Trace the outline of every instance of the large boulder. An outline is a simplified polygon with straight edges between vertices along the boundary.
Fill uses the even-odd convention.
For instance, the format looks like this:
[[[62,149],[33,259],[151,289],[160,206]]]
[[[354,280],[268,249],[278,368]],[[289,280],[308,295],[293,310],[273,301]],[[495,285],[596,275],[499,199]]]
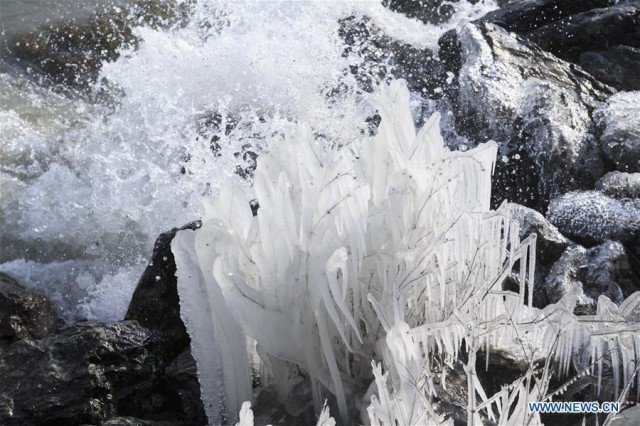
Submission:
[[[636,72],[638,63],[640,63],[640,5],[636,2],[622,2],[611,7],[590,10],[560,20],[532,31],[527,37],[545,49],[564,59],[581,65],[585,70],[607,83],[621,90],[640,90],[640,78]]]
[[[640,6],[636,1],[596,0],[577,1],[567,0],[525,0],[511,3],[500,9],[485,16],[483,20],[497,24],[534,42],[544,49],[563,59],[580,65],[587,71],[604,82],[622,90],[639,90],[640,80],[636,72],[637,66],[640,62]]]
[[[559,302],[563,296],[570,294],[576,296],[577,300],[577,311],[584,313],[595,313],[595,301],[590,297],[585,294],[581,277],[580,270],[583,264],[586,253],[586,249],[580,246],[572,245],[562,255],[558,261],[554,264],[545,280],[544,285],[537,288],[534,297],[538,299],[537,304],[541,306]]]
[[[559,259],[571,243],[568,239],[561,234],[556,227],[549,222],[542,214],[530,208],[513,203],[507,205],[510,217],[518,222],[520,226],[520,231],[519,238],[522,240],[532,234],[536,234],[536,265],[535,269],[533,302],[536,307],[543,307],[548,303],[546,295],[542,294],[546,280],[553,266]],[[514,281],[513,289],[517,291],[517,285]]]
[[[178,231],[186,229],[199,229],[201,222],[194,222],[180,228],[175,228],[159,236],[156,241],[151,259],[136,287],[124,320],[134,320],[156,333],[157,341],[155,352],[166,366],[165,373],[162,377],[163,386],[176,395],[176,402],[182,414],[194,425],[206,424],[207,420],[202,401],[195,360],[191,354],[190,339],[180,314],[180,303],[177,285],[175,258],[171,250],[171,242]]]
[[[38,340],[22,340],[7,346],[0,353],[0,424],[16,425],[98,424],[117,414],[143,418],[163,413],[166,418],[172,418],[172,398],[158,391],[157,384],[160,362],[154,351],[156,340],[153,333],[134,322],[125,322],[109,325],[87,322],[68,328],[57,334]]]
[[[640,48],[628,46],[615,46],[606,50],[594,51],[588,51],[580,55],[579,64],[582,67],[599,80],[604,82],[620,90],[640,90],[640,79],[637,72],[640,67]]]
[[[540,213],[530,208],[513,203],[507,205],[510,216],[520,224],[520,232],[519,237],[522,240],[531,234],[537,235],[536,248],[536,260],[541,264],[549,265],[557,261],[564,251],[569,246],[570,241],[558,231],[558,229],[553,225]]]
[[[161,234],[156,240],[151,260],[140,278],[133,295],[124,320],[134,320],[151,330],[157,331],[166,343],[166,357],[172,359],[190,347],[190,339],[180,315],[180,305],[177,284],[175,259],[171,250],[171,242],[179,230],[190,229],[196,229],[201,226],[201,222],[195,222],[180,228],[175,228],[168,232]]]
[[[586,294],[596,300],[601,295],[606,295],[612,301],[619,304],[626,298],[635,292],[640,290],[640,279],[633,267],[632,260],[623,244],[619,242],[608,241],[600,245],[587,250],[582,269],[581,267],[582,280]]]
[[[148,25],[155,28],[175,24],[181,17],[182,12],[175,1],[133,0],[125,7],[118,7],[105,2],[103,6],[96,4],[94,8],[80,9],[70,13],[61,9],[59,19],[47,19],[42,22],[36,22],[30,27],[18,27],[20,31],[5,30],[0,36],[0,57],[13,66],[26,69],[29,74],[36,74],[53,83],[62,83],[69,86],[84,87],[95,81],[104,62],[113,61],[119,57],[119,49],[124,46],[137,44],[138,40],[133,33],[132,28],[141,25]]]
[[[447,21],[455,11],[454,6],[450,3],[457,2],[457,0],[452,1],[436,0],[384,0],[383,3],[389,9],[403,14],[411,18],[415,18],[425,23],[440,24]]]
[[[634,268],[632,255],[621,242],[607,241],[600,245],[587,249],[581,246],[573,245],[567,248],[560,258],[552,267],[543,284],[537,288],[534,296],[541,305],[559,302],[562,297],[568,294],[577,295],[578,302],[576,310],[582,313],[594,313],[596,308],[596,302],[602,294],[618,305],[626,298],[635,292],[640,290],[640,277]]]
[[[362,90],[369,92],[373,91],[376,81],[392,78],[406,79],[409,90],[424,96],[440,97],[446,78],[437,55],[427,48],[417,48],[389,37],[366,16],[351,16],[340,20],[339,35],[346,44],[344,55],[353,55],[364,59],[359,66],[354,65],[350,70],[357,78]]]
[[[634,92],[620,92],[610,97],[607,102],[596,110],[595,115],[601,134],[600,141],[601,148],[606,158],[616,170],[627,172],[640,172],[640,91]]]
[[[608,173],[596,182],[596,189],[613,198],[640,198],[640,173],[612,172]]]
[[[491,23],[466,24],[457,31],[448,32],[440,40],[440,55],[446,70],[457,76],[457,84],[448,89],[448,96],[456,105],[456,126],[474,141],[481,142],[491,139],[498,141],[500,146],[494,181],[494,202],[498,203],[505,199],[543,211],[550,198],[572,190],[592,188],[595,182],[605,171],[596,136],[596,127],[592,119],[592,111],[612,93],[612,89],[602,84],[578,68],[544,51],[535,45]]]
[[[564,59],[574,62],[578,62],[581,54],[587,51],[605,50],[612,45],[624,45],[636,47],[640,47],[640,5],[636,4],[623,2],[606,8],[598,8],[571,15],[538,28],[527,34],[527,38],[546,50]]]
[[[611,198],[597,191],[570,192],[557,198],[550,203],[547,217],[562,233],[573,240],[586,245],[593,245],[601,243],[607,240],[612,240],[636,244],[640,238],[640,200],[618,199]]]
[[[518,1],[510,1],[498,9],[485,15],[481,21],[491,22],[499,25],[508,30],[521,34],[525,34],[548,24],[576,14],[598,8],[603,8],[617,3],[617,0],[583,0],[579,1],[571,0],[522,0]]]
[[[37,339],[53,333],[57,327],[57,315],[54,305],[44,296],[27,290],[11,277],[0,272],[0,343],[24,339]]]

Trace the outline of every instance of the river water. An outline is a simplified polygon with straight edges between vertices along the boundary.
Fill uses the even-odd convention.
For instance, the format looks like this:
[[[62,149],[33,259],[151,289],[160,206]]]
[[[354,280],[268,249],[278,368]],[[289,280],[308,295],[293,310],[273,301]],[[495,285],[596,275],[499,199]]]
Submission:
[[[224,179],[236,179],[250,195],[251,182],[236,171],[250,169],[253,156],[278,142],[278,136],[303,120],[327,143],[347,145],[361,134],[372,111],[349,67],[362,65],[363,58],[344,54],[345,44],[338,35],[340,19],[354,15],[366,15],[388,35],[418,47],[436,48],[438,36],[458,23],[475,18],[496,7],[494,2],[456,3],[457,13],[443,26],[427,25],[390,11],[376,1],[200,1],[187,4],[187,20],[159,29],[141,25],[132,29],[139,42],[137,47],[122,47],[117,60],[102,64],[97,81],[81,91],[41,82],[33,69],[7,54],[6,46],[24,34],[71,19],[89,23],[96,13],[126,10],[133,2],[97,0],[1,0],[2,46],[0,73],[0,270],[53,298],[68,323],[84,318],[115,320],[123,318],[129,298],[149,258],[157,234],[200,218],[203,198],[213,196]]]

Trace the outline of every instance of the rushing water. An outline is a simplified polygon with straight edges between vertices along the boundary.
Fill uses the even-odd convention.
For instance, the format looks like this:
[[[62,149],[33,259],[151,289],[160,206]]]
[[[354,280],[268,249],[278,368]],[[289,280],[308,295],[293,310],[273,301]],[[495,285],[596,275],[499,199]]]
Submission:
[[[250,183],[235,173],[237,168],[250,169],[253,154],[268,148],[273,138],[298,121],[307,122],[319,136],[332,143],[347,144],[366,128],[365,120],[372,112],[354,76],[347,71],[363,59],[343,54],[345,47],[338,34],[340,18],[364,13],[390,36],[418,47],[436,48],[438,36],[461,21],[477,17],[494,7],[492,0],[472,5],[464,1],[456,4],[458,12],[445,26],[430,26],[389,11],[376,1],[345,2],[329,1],[204,1],[189,4],[188,22],[162,29],[135,27],[134,34],[141,40],[137,48],[123,48],[118,60],[103,64],[98,81],[82,94],[37,83],[29,68],[17,70],[6,55],[0,75],[0,270],[53,297],[69,322],[82,318],[121,319],[133,289],[148,259],[157,234],[200,217],[202,197],[214,193],[223,179],[236,179],[250,192]],[[95,11],[128,6],[128,1],[77,1],[78,7],[64,0],[3,1],[1,8],[3,42],[64,14],[73,13],[75,19],[90,19]]]

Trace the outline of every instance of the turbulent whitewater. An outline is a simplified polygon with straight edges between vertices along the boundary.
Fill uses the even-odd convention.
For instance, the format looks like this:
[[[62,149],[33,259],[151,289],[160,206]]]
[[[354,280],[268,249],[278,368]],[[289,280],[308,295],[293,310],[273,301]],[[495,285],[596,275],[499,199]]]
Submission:
[[[227,2],[205,1],[190,6],[188,21],[167,29],[135,28],[134,33],[141,40],[137,49],[123,47],[118,61],[103,64],[100,75],[89,96],[38,86],[29,77],[6,68],[0,75],[1,94],[0,111],[0,218],[3,247],[0,257],[0,269],[54,298],[68,322],[83,318],[120,319],[158,233],[201,217],[201,196],[217,192],[223,177],[232,176],[250,193],[250,184],[235,174],[236,168],[251,167],[251,156],[265,149],[272,135],[284,132],[301,119],[332,143],[347,144],[360,134],[371,111],[348,68],[363,61],[361,57],[343,56],[345,45],[338,35],[339,19],[364,11],[391,34],[420,45],[435,46],[438,36],[457,21],[479,15],[494,6],[491,2],[473,6],[464,2],[449,26],[431,27],[391,12],[375,2]],[[223,149],[213,150],[210,141],[215,137]],[[234,122],[233,130],[225,130],[219,123]]]

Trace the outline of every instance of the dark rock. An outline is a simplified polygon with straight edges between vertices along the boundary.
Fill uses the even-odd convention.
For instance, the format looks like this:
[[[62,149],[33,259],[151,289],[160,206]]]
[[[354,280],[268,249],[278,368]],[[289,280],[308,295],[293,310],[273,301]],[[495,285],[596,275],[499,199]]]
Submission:
[[[397,41],[391,41],[387,47],[391,53],[391,59],[390,63],[391,67],[390,73],[392,77],[406,80],[408,88],[413,92],[418,93],[425,97],[436,98],[440,97],[446,82],[446,75],[442,69],[440,59],[428,49],[418,49],[406,44],[401,43]]]
[[[509,2],[499,9],[489,13],[482,18],[482,22],[490,22],[501,26],[506,29],[520,34],[529,32],[545,25],[579,13],[599,8],[604,8],[618,3],[618,0],[583,0],[579,1],[571,0],[522,0]]]
[[[233,152],[233,156],[239,161],[235,169],[235,173],[245,180],[252,181],[257,165],[257,159],[263,150],[263,144],[265,137],[257,127],[266,122],[266,117],[258,115],[251,119],[242,119],[240,115],[230,114],[223,114],[217,111],[209,111],[196,119],[196,125],[197,135],[195,140],[205,142],[215,157],[220,157],[224,151],[229,148],[232,138],[234,143],[242,142],[241,147]],[[181,168],[181,174],[192,174],[190,164],[191,157],[188,153],[180,159],[184,162]],[[210,184],[207,182],[207,191],[210,192]],[[243,134],[249,136],[237,136]],[[233,134],[233,138],[229,137]]]
[[[434,386],[436,393],[439,397],[436,403],[436,410],[442,413],[447,413],[447,417],[451,418],[454,422],[454,426],[461,426],[466,425],[468,420],[465,403],[468,397],[468,384],[466,375],[464,372],[464,364],[459,360],[455,360],[453,366],[447,374],[445,384],[446,388],[441,381],[435,381]]]
[[[125,417],[117,416],[119,417],[114,417],[100,423],[101,426],[172,426],[176,423],[169,421],[149,421],[136,418],[132,417]]]
[[[640,237],[640,203],[629,200],[617,200],[595,191],[585,191],[566,194],[553,200],[549,205],[548,218],[562,233],[575,241],[588,245],[593,245],[609,240],[636,243]]]
[[[580,65],[590,73],[604,82],[620,90],[637,90],[640,86],[640,79],[635,71],[640,61],[640,5],[635,1],[594,0],[577,2],[569,0],[527,0],[519,2],[513,2],[499,10],[488,14],[481,19],[485,22],[492,22],[518,34],[537,44],[544,49],[563,59]]]
[[[425,23],[438,24],[445,22],[451,17],[455,10],[452,2],[440,0],[386,0],[382,3],[389,9],[403,14],[411,18],[415,18]]]
[[[632,263],[624,246],[618,242],[608,241],[599,246],[589,249],[586,254],[581,272],[585,293],[596,301],[600,295],[606,295],[612,301],[619,304],[630,295],[640,289],[640,278],[633,269]]]
[[[594,114],[601,132],[600,141],[601,148],[606,158],[616,170],[627,172],[640,172],[640,92],[620,92],[610,97]]]
[[[579,246],[570,246],[553,266],[544,283],[539,289],[538,296],[545,304],[556,303],[564,296],[568,294],[576,294],[578,301],[576,310],[582,313],[595,313],[596,302],[602,294],[618,305],[627,297],[640,289],[640,279],[633,265],[632,255],[620,242],[608,241],[600,245],[589,249]]]
[[[163,2],[152,0],[136,0],[131,8],[117,8],[108,6],[96,12],[94,16],[69,17],[41,24],[36,30],[22,34],[4,34],[2,38],[6,38],[6,45],[0,55],[12,64],[34,72],[55,84],[61,83],[82,88],[95,81],[102,63],[115,60],[119,55],[118,50],[121,46],[134,45],[138,42],[132,32],[132,27],[140,25],[148,25],[155,28],[177,22],[182,12],[173,1]]]
[[[105,424],[145,425],[205,425],[207,420],[201,401],[195,361],[190,352],[190,340],[180,316],[174,258],[169,246],[177,228],[160,236],[156,244],[153,258],[139,283],[127,315],[129,320],[112,324],[83,322],[38,340],[18,340],[0,347],[0,424],[33,425]],[[12,282],[0,281],[0,289],[23,297]],[[200,223],[193,223],[183,228],[196,229]]]
[[[609,172],[596,182],[595,188],[601,192],[613,198],[640,198],[640,173]]]
[[[519,236],[522,241],[531,234],[537,235],[536,246],[536,265],[535,269],[533,303],[537,307],[544,307],[548,302],[548,298],[543,291],[547,277],[552,267],[559,259],[571,242],[559,232],[557,228],[550,223],[542,214],[532,209],[517,204],[509,203],[508,208],[510,216],[520,224],[520,232]],[[514,276],[505,283],[505,289],[515,291],[519,291],[519,285],[516,278]]]
[[[577,62],[581,54],[586,51],[605,50],[612,46],[623,45],[634,47],[640,47],[640,4],[622,3],[609,7],[590,10],[563,18],[528,33],[526,37],[544,49],[566,60]]]
[[[206,416],[202,402],[195,361],[191,355],[190,346],[191,341],[180,315],[180,304],[177,285],[175,258],[171,250],[171,241],[179,230],[190,229],[195,230],[201,226],[201,222],[193,222],[181,228],[175,228],[159,236],[155,243],[152,259],[143,274],[135,290],[125,318],[127,320],[134,320],[158,334],[157,354],[167,366],[166,373],[162,378],[162,385],[173,395],[181,413],[193,424],[207,424]]]
[[[135,290],[124,320],[135,320],[148,329],[158,331],[166,342],[166,359],[173,359],[189,347],[190,339],[180,316],[180,308],[177,284],[175,259],[171,250],[171,243],[177,231],[185,229],[197,229],[201,226],[201,222],[195,222],[180,228],[175,228],[168,232],[161,234],[156,240],[152,257]]]
[[[28,291],[21,286],[12,278],[5,274],[0,272],[0,343],[24,339],[37,339],[53,333],[57,327],[57,317],[54,305],[44,296]]]
[[[197,366],[189,347],[173,360],[170,365],[166,368],[163,380],[169,390],[179,404],[180,410],[184,417],[189,420],[190,424],[197,425],[202,425],[207,424],[206,416],[200,394],[200,384],[197,378]]]
[[[85,85],[96,80],[102,62],[113,61],[118,57],[117,48],[122,45],[135,42],[132,32],[125,23],[125,15],[121,14],[117,16],[109,15],[102,17],[96,17],[95,21],[90,23],[78,23],[71,21],[59,23],[54,26],[48,26],[34,33],[16,35],[7,43],[8,58],[42,75],[54,83],[63,83],[69,85]]]
[[[369,18],[351,16],[340,21],[339,34],[347,46],[343,55],[354,55],[364,59],[359,67],[354,67],[350,70],[356,77],[363,91],[370,92],[374,89],[374,81],[384,81],[391,78],[405,79],[410,91],[426,96],[440,97],[447,76],[443,73],[440,61],[436,55],[429,49],[420,49],[393,39],[389,37],[373,24]]]
[[[473,141],[480,142],[492,139],[500,143],[499,158],[494,179],[493,200],[496,205],[505,199],[543,211],[549,199],[571,190],[592,188],[595,182],[605,171],[596,137],[596,128],[591,116],[593,110],[612,93],[612,89],[605,86],[575,66],[559,59],[525,40],[491,24],[485,23],[480,25],[468,24],[455,33],[447,33],[441,41],[441,58],[447,70],[454,73],[458,84],[449,89],[447,94],[453,102],[457,128]],[[442,54],[444,43],[450,50]]]
[[[538,297],[545,299],[538,302],[544,306],[550,304],[559,302],[563,296],[570,294],[575,295],[577,299],[576,311],[585,314],[595,314],[596,302],[584,293],[583,284],[581,281],[581,269],[584,263],[586,253],[586,249],[580,246],[574,246],[569,247],[551,269],[547,277],[543,287],[538,289]]]
[[[340,26],[337,33],[346,45],[342,56],[361,58],[360,64],[351,66],[349,72],[354,75],[362,91],[372,92],[376,81],[384,81],[389,72],[388,66],[389,54],[387,47],[389,40],[371,21],[369,17],[349,16],[339,21]],[[332,96],[341,92],[341,88],[337,88],[328,94]]]
[[[183,417],[174,403],[175,397],[159,386],[162,362],[156,354],[157,336],[135,322],[128,321],[109,325],[91,322],[81,323],[64,330],[58,334],[34,341],[18,341],[0,350],[0,424],[50,425],[97,424],[116,415],[152,420],[171,420],[172,424],[193,424]]]
[[[628,46],[615,46],[610,49],[605,51],[588,51],[581,54],[578,63],[584,69],[599,80],[620,90],[640,90],[640,79],[637,72],[640,67],[640,49]]]
[[[493,348],[488,354],[483,351],[477,352],[476,371],[484,390],[487,395],[493,395],[500,391],[502,387],[510,385],[515,381],[524,376],[530,367],[529,360],[522,358],[516,358],[513,354],[503,350]]]
[[[531,234],[536,234],[537,238],[536,245],[536,257],[537,263],[541,263],[545,265],[550,265],[556,262],[571,242],[559,232],[557,228],[553,225],[540,213],[532,209],[511,202],[507,207],[512,218],[518,221],[520,225],[520,239],[522,240]]]

